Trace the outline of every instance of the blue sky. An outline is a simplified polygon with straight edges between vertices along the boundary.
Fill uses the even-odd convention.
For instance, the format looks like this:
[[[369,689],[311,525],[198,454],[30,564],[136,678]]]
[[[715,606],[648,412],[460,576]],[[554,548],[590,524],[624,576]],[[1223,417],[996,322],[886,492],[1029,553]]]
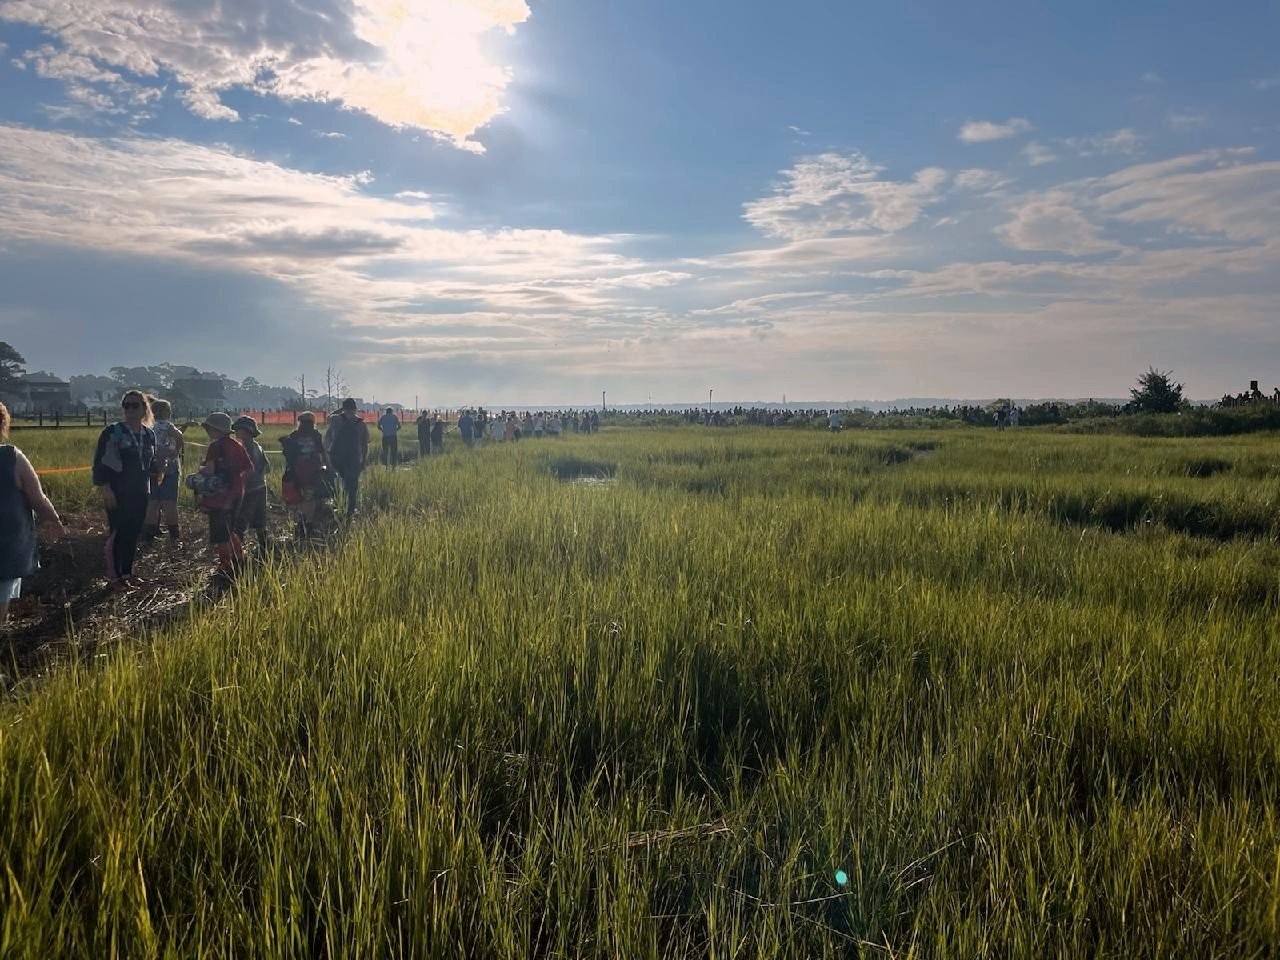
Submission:
[[[1280,379],[1280,11],[1273,3],[1233,3],[1229,16],[1202,3],[698,3],[538,0],[223,0],[0,0],[0,333],[36,366],[64,374],[168,360],[284,383],[333,363],[364,396],[438,403],[591,402],[605,388],[618,402],[702,397],[764,399],[1121,395],[1147,365],[1171,368],[1199,398]]]

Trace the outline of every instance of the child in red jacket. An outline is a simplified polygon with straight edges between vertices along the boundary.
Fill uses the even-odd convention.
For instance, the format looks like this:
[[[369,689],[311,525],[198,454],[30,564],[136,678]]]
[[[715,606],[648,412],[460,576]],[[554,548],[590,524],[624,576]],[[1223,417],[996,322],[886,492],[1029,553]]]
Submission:
[[[203,424],[210,441],[200,472],[207,477],[216,477],[220,481],[219,489],[201,496],[200,506],[209,516],[209,539],[217,558],[220,571],[228,576],[234,574],[243,563],[243,552],[241,542],[235,531],[236,520],[244,497],[246,480],[253,473],[254,467],[245,449],[232,434],[232,420],[227,414],[218,412],[208,415]]]

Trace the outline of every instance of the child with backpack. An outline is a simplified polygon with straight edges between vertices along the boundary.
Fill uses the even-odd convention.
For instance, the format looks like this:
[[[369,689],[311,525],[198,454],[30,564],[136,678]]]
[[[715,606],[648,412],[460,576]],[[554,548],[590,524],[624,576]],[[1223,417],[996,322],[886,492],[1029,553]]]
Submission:
[[[305,539],[332,514],[328,501],[332,495],[332,485],[327,454],[321,433],[316,429],[315,416],[311,411],[299,415],[295,431],[280,440],[286,466],[282,479],[282,499],[295,515],[297,537]]]
[[[228,577],[234,575],[243,564],[243,552],[240,539],[235,530],[236,521],[245,490],[246,479],[253,474],[253,465],[245,449],[232,433],[232,420],[226,413],[217,412],[207,416],[203,424],[210,442],[198,476],[204,478],[200,507],[209,517],[209,540],[217,559],[220,572]]]

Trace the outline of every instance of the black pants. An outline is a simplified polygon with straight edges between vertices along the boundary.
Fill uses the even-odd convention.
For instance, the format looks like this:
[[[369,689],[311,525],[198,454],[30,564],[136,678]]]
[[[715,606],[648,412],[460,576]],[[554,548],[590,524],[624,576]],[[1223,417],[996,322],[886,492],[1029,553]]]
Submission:
[[[399,464],[398,447],[398,437],[383,437],[381,453],[381,464],[386,465],[394,466]]]
[[[347,513],[349,517],[355,514],[358,508],[359,482],[362,469],[359,465],[339,467],[338,472],[347,500]]]
[[[116,507],[107,511],[108,515],[109,534],[105,546],[105,550],[108,578],[114,580],[131,576],[138,543],[145,519],[148,499],[147,493],[116,493]]]

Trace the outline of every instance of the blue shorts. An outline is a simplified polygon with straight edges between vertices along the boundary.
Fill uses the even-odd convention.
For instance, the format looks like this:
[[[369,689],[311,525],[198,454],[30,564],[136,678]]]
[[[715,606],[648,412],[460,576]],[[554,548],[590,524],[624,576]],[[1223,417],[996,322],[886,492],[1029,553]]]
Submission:
[[[0,580],[0,603],[8,603],[9,601],[18,599],[21,594],[21,587],[22,581],[20,577],[12,580]]]
[[[177,502],[179,490],[179,471],[175,470],[165,474],[161,483],[157,486],[153,486],[150,495],[151,501],[168,502]]]

